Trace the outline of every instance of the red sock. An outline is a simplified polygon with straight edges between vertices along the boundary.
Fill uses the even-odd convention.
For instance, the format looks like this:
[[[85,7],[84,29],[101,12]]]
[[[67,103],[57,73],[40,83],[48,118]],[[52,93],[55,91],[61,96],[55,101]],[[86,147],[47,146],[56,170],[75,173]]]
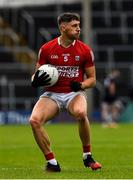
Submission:
[[[83,153],[91,152],[91,145],[83,145]]]
[[[53,159],[54,159],[54,154],[51,152],[47,154],[46,153],[45,157],[47,161]]]

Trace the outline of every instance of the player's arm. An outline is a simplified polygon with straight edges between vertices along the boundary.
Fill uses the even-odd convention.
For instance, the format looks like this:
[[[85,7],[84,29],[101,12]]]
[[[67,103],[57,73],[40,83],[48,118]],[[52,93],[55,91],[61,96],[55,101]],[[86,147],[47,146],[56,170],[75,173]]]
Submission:
[[[35,67],[35,71],[33,75],[31,77],[31,83],[33,81],[35,74],[41,65],[37,62]]]
[[[88,78],[83,81],[84,82],[79,82],[75,81],[70,83],[70,86],[72,90],[76,92],[77,91],[83,90],[89,88],[94,87],[96,84],[96,76],[95,69],[94,60],[94,56],[93,51],[89,48],[87,46],[85,53],[85,60],[86,58],[85,65],[85,73],[87,77]]]
[[[94,55],[92,50],[90,48],[90,50],[86,52],[87,57],[85,57],[89,60],[87,62],[86,60],[85,72],[87,79],[84,80],[81,84],[81,88],[85,89],[94,87],[96,84],[96,72],[94,62]]]
[[[70,86],[72,90],[76,92],[81,90],[85,90],[85,89],[94,87],[96,84],[95,66],[91,66],[91,67],[85,69],[85,73],[87,77],[83,82],[73,81],[70,83]]]
[[[85,69],[85,73],[87,77],[82,83],[81,81],[81,88],[84,89],[91,88],[95,86],[96,84],[96,75],[95,66],[90,66],[92,67],[89,67]]]
[[[111,80],[109,87],[109,92],[111,96],[112,96],[116,94],[116,85],[114,80]]]
[[[31,83],[32,87],[38,88],[37,87],[49,85],[49,82],[51,79],[47,73],[46,72],[42,72],[39,68],[42,64],[46,64],[47,55],[46,50],[44,46],[42,46],[39,51],[38,55],[38,59],[35,67],[35,71],[31,78]]]

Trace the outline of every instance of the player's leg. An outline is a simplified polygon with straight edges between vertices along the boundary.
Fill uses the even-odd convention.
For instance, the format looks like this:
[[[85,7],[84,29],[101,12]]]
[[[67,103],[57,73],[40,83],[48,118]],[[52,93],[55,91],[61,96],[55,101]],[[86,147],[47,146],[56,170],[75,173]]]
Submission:
[[[109,103],[103,102],[101,105],[101,115],[103,123],[103,127],[107,127],[111,125],[109,124],[112,123],[112,118],[111,105],[107,104]]]
[[[121,102],[121,101],[118,100],[116,101],[112,104],[112,127],[114,127],[114,128],[118,126],[117,124],[120,114],[122,110],[123,106]]]
[[[43,97],[44,98],[40,98],[34,107],[31,115],[29,120],[31,125],[34,136],[37,143],[43,153],[46,160],[52,164],[57,166],[52,166],[53,171],[55,170],[59,171],[60,169],[58,166],[58,164],[55,159],[54,156],[54,155],[51,149],[49,136],[48,135],[44,127],[43,126],[46,122],[54,117],[58,114],[59,110],[58,105],[54,101],[49,98]],[[49,168],[49,163],[47,165]]]
[[[79,134],[83,145],[87,145],[90,144],[90,128],[88,119],[87,114],[87,105],[85,97],[81,95],[77,95],[76,97],[71,100],[68,106],[68,110],[72,116],[74,116],[77,121],[78,119],[79,130]]]
[[[70,102],[68,106],[68,110],[74,117],[78,122],[79,130],[79,135],[82,143],[83,149],[83,158],[84,164],[86,167],[90,167],[94,170],[101,168],[101,167],[100,163],[96,162],[92,157],[91,152],[90,132],[90,128],[89,121],[87,115],[87,103],[86,99],[84,95],[77,95],[77,96],[73,98]]]

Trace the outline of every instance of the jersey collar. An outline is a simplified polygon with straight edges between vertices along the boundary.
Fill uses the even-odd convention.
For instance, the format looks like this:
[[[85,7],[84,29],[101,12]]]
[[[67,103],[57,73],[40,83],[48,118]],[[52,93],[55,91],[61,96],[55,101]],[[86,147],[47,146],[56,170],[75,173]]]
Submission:
[[[75,39],[68,47],[70,47],[72,44],[74,46],[76,41]],[[58,44],[61,45],[60,38],[59,36],[58,39]]]

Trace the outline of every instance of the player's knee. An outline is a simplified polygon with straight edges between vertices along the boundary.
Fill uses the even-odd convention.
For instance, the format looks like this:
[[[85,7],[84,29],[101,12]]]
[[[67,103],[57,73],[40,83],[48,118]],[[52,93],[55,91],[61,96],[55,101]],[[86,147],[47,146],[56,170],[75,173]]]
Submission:
[[[79,110],[78,108],[75,112],[75,115],[76,119],[80,121],[81,119],[83,121],[85,119],[86,115],[86,111],[83,110],[79,108]]]
[[[29,122],[33,129],[34,128],[39,128],[41,125],[41,123],[38,118],[34,117],[31,117],[29,120]]]

